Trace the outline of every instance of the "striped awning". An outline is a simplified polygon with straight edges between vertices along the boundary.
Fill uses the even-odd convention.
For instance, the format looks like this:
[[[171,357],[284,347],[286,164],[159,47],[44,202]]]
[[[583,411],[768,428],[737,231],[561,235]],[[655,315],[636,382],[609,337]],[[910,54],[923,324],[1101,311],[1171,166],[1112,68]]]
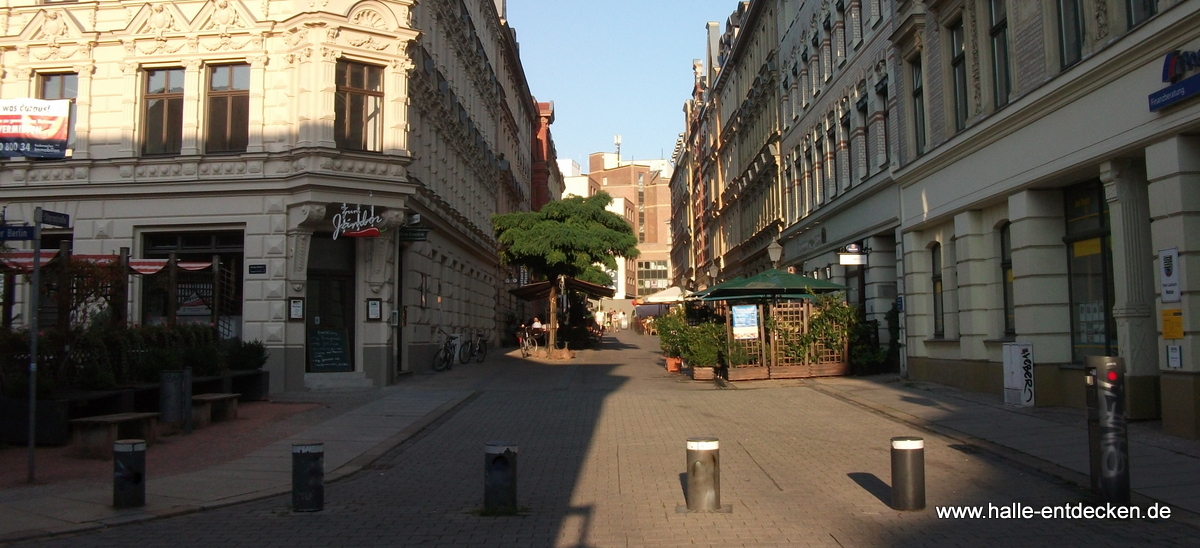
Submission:
[[[31,272],[33,267],[33,251],[21,251],[0,254],[0,268],[21,273]],[[151,275],[159,272],[167,266],[169,259],[132,259],[128,262],[133,273],[144,275]],[[75,254],[70,256],[77,260],[84,260],[100,264],[108,264],[118,260],[118,255],[87,255]],[[212,267],[212,261],[178,261],[177,265],[180,269],[192,271],[201,271]],[[57,257],[57,252],[46,251],[39,254],[40,267],[44,267]]]

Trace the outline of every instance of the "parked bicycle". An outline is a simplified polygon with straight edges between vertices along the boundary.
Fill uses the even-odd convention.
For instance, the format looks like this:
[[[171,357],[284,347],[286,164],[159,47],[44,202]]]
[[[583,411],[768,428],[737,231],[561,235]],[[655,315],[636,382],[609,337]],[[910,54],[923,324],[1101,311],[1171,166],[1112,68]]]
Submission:
[[[482,363],[486,357],[487,349],[487,342],[483,335],[483,331],[477,331],[473,340],[467,340],[460,349],[459,358],[461,363],[466,364],[473,356],[477,363]]]
[[[517,332],[517,336],[521,351],[523,357],[530,357],[537,349],[537,342],[535,337],[529,328],[522,326]]]
[[[432,369],[439,372],[451,369],[459,346],[458,343],[462,336],[458,334],[450,334],[439,327],[438,331],[446,337],[442,345],[433,358]]]

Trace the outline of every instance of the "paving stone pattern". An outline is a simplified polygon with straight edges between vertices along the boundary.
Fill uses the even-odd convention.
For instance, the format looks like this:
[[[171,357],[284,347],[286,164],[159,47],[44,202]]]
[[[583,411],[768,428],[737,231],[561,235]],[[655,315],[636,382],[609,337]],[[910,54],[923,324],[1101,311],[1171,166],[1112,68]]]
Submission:
[[[290,497],[279,497],[182,516],[27,543],[20,546],[123,547],[511,546],[607,547],[614,546],[1199,546],[1200,534],[1185,523],[1169,520],[938,520],[933,506],[1023,503],[1034,507],[1090,501],[1088,494],[1067,483],[813,389],[809,382],[756,383],[725,390],[663,371],[655,339],[624,331],[598,350],[581,352],[569,365],[526,362],[503,356],[443,374],[420,376],[407,382],[428,389],[476,389],[477,396],[355,475],[326,486],[324,512],[300,514],[289,512]],[[721,502],[732,507],[732,513],[690,514],[675,511],[684,501],[685,439],[706,434],[720,438]],[[889,438],[903,434],[925,437],[928,510],[900,513],[889,508]],[[494,439],[518,444],[518,495],[522,516],[482,517],[484,444]]]

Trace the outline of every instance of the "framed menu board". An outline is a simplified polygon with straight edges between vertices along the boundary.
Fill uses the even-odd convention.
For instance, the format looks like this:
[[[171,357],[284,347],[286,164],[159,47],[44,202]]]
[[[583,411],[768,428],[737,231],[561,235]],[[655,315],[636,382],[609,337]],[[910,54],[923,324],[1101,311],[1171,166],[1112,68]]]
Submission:
[[[309,361],[308,372],[346,372],[353,371],[353,366],[350,359],[346,329],[310,329],[308,333],[308,355]]]

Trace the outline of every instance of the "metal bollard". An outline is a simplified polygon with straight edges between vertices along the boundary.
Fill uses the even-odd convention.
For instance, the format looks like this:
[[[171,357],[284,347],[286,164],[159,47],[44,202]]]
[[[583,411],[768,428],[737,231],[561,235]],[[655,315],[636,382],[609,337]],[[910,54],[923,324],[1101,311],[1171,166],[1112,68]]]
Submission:
[[[891,439],[891,469],[892,481],[891,492],[892,508],[899,510],[920,510],[925,508],[924,442],[922,437],[895,437]]]
[[[485,449],[485,474],[484,513],[489,514],[514,514],[518,512],[517,499],[517,464],[518,446],[507,442],[497,441],[487,442]]]
[[[687,510],[693,512],[716,512],[722,510],[720,498],[720,477],[719,440],[715,437],[692,437],[687,440],[686,450],[687,466],[686,499]]]
[[[1090,476],[1092,489],[1101,495],[1105,502],[1128,505],[1131,499],[1127,429],[1125,413],[1125,364],[1123,358],[1110,356],[1088,356],[1086,360]]]
[[[159,407],[160,415],[159,420],[162,425],[169,425],[182,429],[183,421],[182,389],[183,383],[183,370],[167,370],[160,373],[160,390]]]
[[[292,506],[294,512],[314,512],[323,510],[324,498],[323,480],[324,476],[323,443],[293,443],[292,448]]]
[[[114,459],[113,506],[118,509],[141,507],[145,506],[145,458],[146,444],[144,440],[138,439],[124,439],[115,441],[113,448]]]

